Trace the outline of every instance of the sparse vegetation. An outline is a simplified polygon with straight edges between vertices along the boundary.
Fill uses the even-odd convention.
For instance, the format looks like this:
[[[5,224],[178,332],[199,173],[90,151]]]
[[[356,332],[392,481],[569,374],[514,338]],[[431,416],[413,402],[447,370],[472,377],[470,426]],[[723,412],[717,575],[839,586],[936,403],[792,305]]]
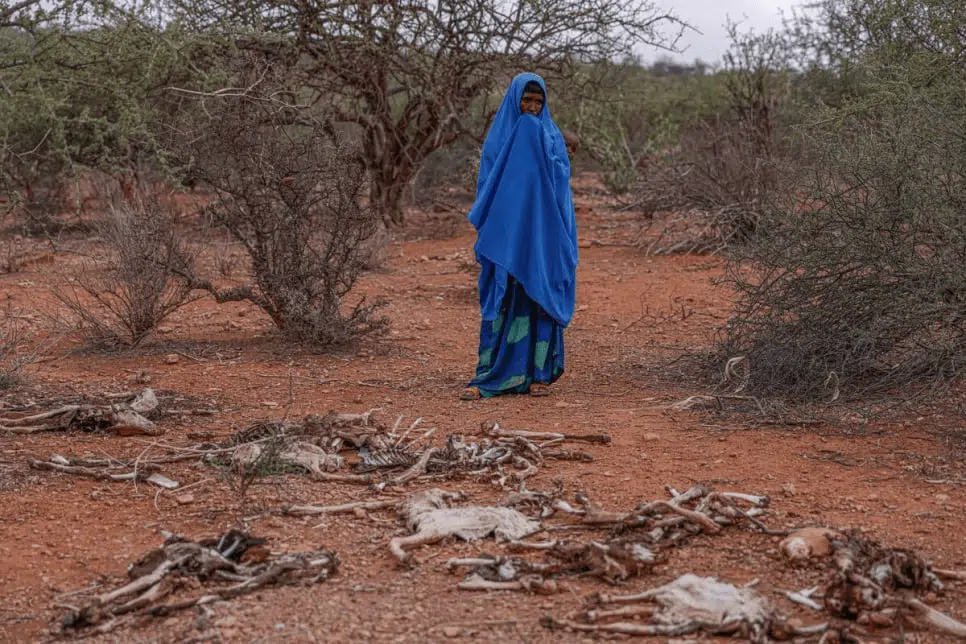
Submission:
[[[342,344],[384,329],[387,324],[375,314],[381,303],[362,299],[350,306],[344,300],[371,263],[380,222],[375,209],[361,202],[367,174],[357,154],[327,119],[297,105],[288,70],[252,56],[238,62],[251,87],[259,88],[233,95],[206,97],[204,108],[191,112],[193,120],[183,123],[178,145],[184,165],[214,194],[207,211],[210,225],[225,230],[247,250],[251,264],[251,281],[224,288],[191,272],[184,273],[193,288],[209,291],[219,302],[247,300],[263,309],[287,337],[321,346]]]
[[[22,383],[24,368],[36,360],[36,353],[30,348],[31,340],[27,326],[22,319],[22,314],[8,305],[0,314],[0,391],[8,390]]]
[[[960,62],[966,43],[954,25],[962,25],[966,11],[949,3],[916,3],[886,0],[851,0],[845,3],[824,2],[813,19],[790,34],[812,59],[800,82],[823,81],[811,89],[809,112],[798,128],[805,151],[790,168],[787,187],[761,209],[760,233],[753,243],[731,248],[729,281],[739,295],[737,309],[718,346],[722,356],[746,355],[751,367],[750,391],[797,398],[831,398],[838,390],[853,398],[881,394],[911,396],[960,377],[966,364],[962,259],[966,250],[963,216],[966,199],[966,118],[961,99],[966,91],[966,75]],[[827,83],[832,70],[842,72],[838,83]]]
[[[192,285],[182,276],[193,264],[192,252],[176,233],[172,217],[156,202],[137,197],[133,201],[122,202],[112,208],[95,226],[104,253],[101,258],[84,260],[82,268],[66,280],[66,286],[54,285],[51,290],[70,312],[69,327],[82,329],[90,343],[99,347],[137,346],[150,336],[162,321],[192,300]]]
[[[58,295],[94,335],[134,346],[196,289],[222,300],[251,300],[288,336],[320,345],[341,343],[385,328],[376,308],[351,291],[379,263],[380,223],[403,224],[403,204],[457,213],[471,194],[478,146],[508,78],[524,67],[543,73],[551,82],[555,118],[581,140],[574,168],[600,172],[609,191],[639,209],[653,230],[641,243],[649,252],[725,252],[729,262],[729,284],[739,295],[734,316],[713,349],[721,360],[744,354],[753,367],[748,386],[758,392],[804,398],[828,395],[824,383],[834,377],[844,392],[885,391],[904,382],[945,382],[958,376],[965,355],[960,345],[962,8],[949,1],[821,0],[791,18],[783,30],[745,34],[732,27],[732,46],[720,65],[679,65],[664,59],[645,67],[631,55],[640,43],[673,46],[683,26],[648,0],[606,4],[584,0],[516,4],[515,15],[499,11],[498,2],[283,4],[257,13],[248,4],[164,1],[137,8],[82,0],[45,5],[27,0],[0,11],[0,187],[5,215],[15,218],[6,234],[54,234],[64,223],[56,218],[71,211],[82,225],[83,177],[94,170],[120,185],[128,202],[139,186],[160,177],[212,193],[205,224],[222,229],[248,253],[247,266],[219,258],[220,274],[199,276],[175,241],[156,240],[163,251],[146,251],[147,238],[111,251]],[[118,223],[133,212],[94,227],[109,247],[134,233]],[[19,267],[20,251],[9,241],[8,271]]]

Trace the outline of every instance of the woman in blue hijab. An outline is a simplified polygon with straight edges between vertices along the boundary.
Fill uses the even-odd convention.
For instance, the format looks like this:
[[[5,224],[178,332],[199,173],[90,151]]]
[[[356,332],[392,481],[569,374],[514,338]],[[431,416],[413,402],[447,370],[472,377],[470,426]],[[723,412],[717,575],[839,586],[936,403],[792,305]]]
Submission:
[[[549,386],[564,373],[563,329],[568,325],[574,312],[575,274],[578,261],[575,217],[570,186],[570,163],[564,138],[549,114],[545,81],[535,74],[523,73],[513,79],[483,144],[475,203],[467,217],[479,233],[474,249],[480,267],[479,286],[482,323],[476,375],[461,395],[464,401],[510,393],[549,394]]]

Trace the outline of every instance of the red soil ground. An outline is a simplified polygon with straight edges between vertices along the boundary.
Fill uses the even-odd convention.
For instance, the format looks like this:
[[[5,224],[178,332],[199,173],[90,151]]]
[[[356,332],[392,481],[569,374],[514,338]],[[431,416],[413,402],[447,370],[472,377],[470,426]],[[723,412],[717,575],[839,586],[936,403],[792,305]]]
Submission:
[[[649,257],[627,244],[639,233],[633,213],[613,213],[584,187],[577,195],[582,249],[576,318],[566,335],[568,372],[549,398],[512,397],[465,403],[457,395],[475,366],[478,316],[472,260],[473,229],[461,222],[436,221],[456,231],[446,239],[417,239],[391,244],[386,269],[366,277],[362,291],[390,297],[391,337],[347,352],[321,353],[277,341],[267,318],[251,306],[196,302],[163,324],[154,343],[133,353],[109,355],[76,352],[70,342],[46,345],[46,359],[30,368],[30,395],[70,392],[101,394],[132,389],[131,374],[147,370],[156,389],[177,392],[226,410],[218,415],[165,423],[164,442],[184,446],[221,438],[255,420],[381,407],[380,417],[392,423],[399,414],[438,427],[438,439],[494,419],[506,427],[612,434],[611,445],[587,447],[597,460],[591,464],[549,462],[528,487],[541,490],[560,477],[569,491],[584,490],[607,509],[629,509],[645,499],[664,498],[666,483],[682,489],[700,481],[727,490],[770,495],[774,501],[764,521],[776,528],[817,524],[861,528],[885,544],[917,549],[939,567],[966,568],[963,418],[947,411],[865,422],[855,407],[839,409],[840,424],[753,427],[739,420],[666,410],[667,405],[708,388],[681,375],[675,347],[700,349],[729,312],[729,293],[710,284],[723,268],[719,259],[705,256]],[[541,615],[564,615],[605,586],[593,580],[571,580],[568,592],[553,596],[461,592],[443,564],[450,555],[501,551],[495,543],[446,543],[417,551],[423,562],[409,571],[396,566],[385,544],[403,529],[388,513],[374,512],[376,522],[345,515],[320,522],[274,515],[269,512],[293,503],[338,503],[374,497],[362,486],[317,483],[302,475],[275,477],[253,487],[243,508],[217,469],[190,463],[172,465],[164,473],[192,487],[190,504],[147,484],[103,483],[28,469],[27,457],[99,455],[134,457],[147,451],[144,438],[76,433],[0,437],[0,641],[35,641],[49,638],[72,598],[64,594],[98,583],[107,588],[122,579],[128,564],[163,541],[159,528],[200,538],[224,531],[244,516],[252,533],[270,538],[273,550],[335,549],[344,563],[339,577],[309,588],[272,588],[213,607],[210,617],[189,611],[173,617],[145,620],[97,641],[180,642],[200,635],[227,642],[443,641],[452,637],[503,642],[586,641],[586,635],[548,632],[538,623]],[[738,528],[673,551],[652,576],[632,580],[622,591],[640,591],[690,571],[737,584],[760,578],[759,589],[786,611],[815,619],[783,598],[781,591],[806,588],[822,576],[788,567],[776,551],[776,539]],[[0,293],[40,326],[43,319],[30,313],[52,305],[42,288],[51,265],[0,278]],[[501,490],[464,480],[443,485],[468,491],[478,503],[499,499]],[[966,588],[953,586],[937,607],[966,618]],[[74,259],[58,256],[52,267],[69,267]],[[177,351],[180,361],[168,365],[164,356]]]

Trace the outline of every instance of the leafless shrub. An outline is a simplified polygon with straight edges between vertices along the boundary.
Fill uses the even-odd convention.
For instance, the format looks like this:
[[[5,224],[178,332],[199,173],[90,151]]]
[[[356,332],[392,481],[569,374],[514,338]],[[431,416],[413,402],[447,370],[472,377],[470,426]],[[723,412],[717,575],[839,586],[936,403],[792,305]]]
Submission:
[[[966,168],[963,164],[966,121],[957,106],[966,78],[951,67],[942,67],[943,81],[922,89],[898,83],[882,87],[867,105],[850,105],[848,116],[832,112],[839,124],[834,127],[817,126],[810,134],[817,158],[780,203],[763,211],[766,223],[755,244],[730,250],[728,282],[738,291],[738,306],[718,345],[718,359],[746,355],[750,366],[749,391],[799,398],[833,400],[841,390],[843,397],[881,394],[911,396],[960,377],[966,367],[966,282],[962,268],[966,247],[966,227],[962,214],[966,199]]]
[[[858,0],[843,2],[816,2],[813,21],[798,22],[792,35],[805,43],[806,66],[798,81],[807,86],[800,127],[801,157],[785,188],[760,212],[762,222],[754,243],[729,248],[727,282],[738,294],[735,312],[715,346],[718,369],[730,358],[744,356],[749,370],[744,393],[823,402],[881,397],[908,400],[941,392],[966,373],[966,283],[962,267],[966,252],[966,117],[962,105],[966,75],[961,63],[966,46],[961,29],[964,13],[960,3],[900,3],[883,0]]]
[[[192,300],[192,287],[180,274],[193,263],[193,256],[176,233],[172,219],[158,204],[139,196],[133,200],[111,207],[104,219],[95,225],[104,255],[102,260],[87,259],[78,273],[65,277],[66,285],[52,285],[52,292],[67,308],[75,322],[84,330],[92,344],[103,347],[136,346],[145,340],[166,317]]]
[[[731,29],[732,46],[725,56],[726,86],[729,102],[727,113],[697,124],[682,136],[680,143],[660,160],[641,163],[641,203],[647,213],[681,211],[665,223],[660,235],[649,246],[650,252],[717,252],[734,243],[745,243],[759,231],[761,210],[781,186],[781,159],[788,151],[779,129],[779,108],[788,91],[788,52],[782,36],[773,32],[740,36],[732,24]]]
[[[250,254],[252,281],[224,289],[193,274],[188,277],[193,287],[209,291],[219,302],[248,300],[263,309],[286,336],[319,345],[341,344],[385,328],[385,321],[374,313],[381,303],[359,302],[347,310],[344,300],[373,261],[373,251],[378,249],[379,217],[361,199],[367,180],[366,168],[357,154],[346,145],[328,120],[294,104],[296,92],[288,90],[290,78],[286,69],[247,57],[240,73],[250,90],[207,96],[194,121],[185,125],[178,152],[192,164],[191,171],[214,191],[214,200],[209,209],[210,223],[227,231]]]
[[[21,383],[24,368],[36,360],[36,353],[28,347],[30,334],[20,313],[8,305],[0,315],[0,390],[6,390],[15,387]]]

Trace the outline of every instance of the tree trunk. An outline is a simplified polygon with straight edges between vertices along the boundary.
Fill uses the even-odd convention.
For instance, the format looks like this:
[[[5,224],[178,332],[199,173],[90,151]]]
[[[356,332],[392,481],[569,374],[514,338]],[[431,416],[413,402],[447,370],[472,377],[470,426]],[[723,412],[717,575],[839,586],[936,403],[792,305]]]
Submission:
[[[384,224],[388,227],[401,227],[405,222],[405,218],[402,203],[406,187],[412,177],[405,179],[398,177],[390,177],[386,178],[380,168],[373,168],[370,174],[370,189],[369,194],[370,204],[380,216]]]

